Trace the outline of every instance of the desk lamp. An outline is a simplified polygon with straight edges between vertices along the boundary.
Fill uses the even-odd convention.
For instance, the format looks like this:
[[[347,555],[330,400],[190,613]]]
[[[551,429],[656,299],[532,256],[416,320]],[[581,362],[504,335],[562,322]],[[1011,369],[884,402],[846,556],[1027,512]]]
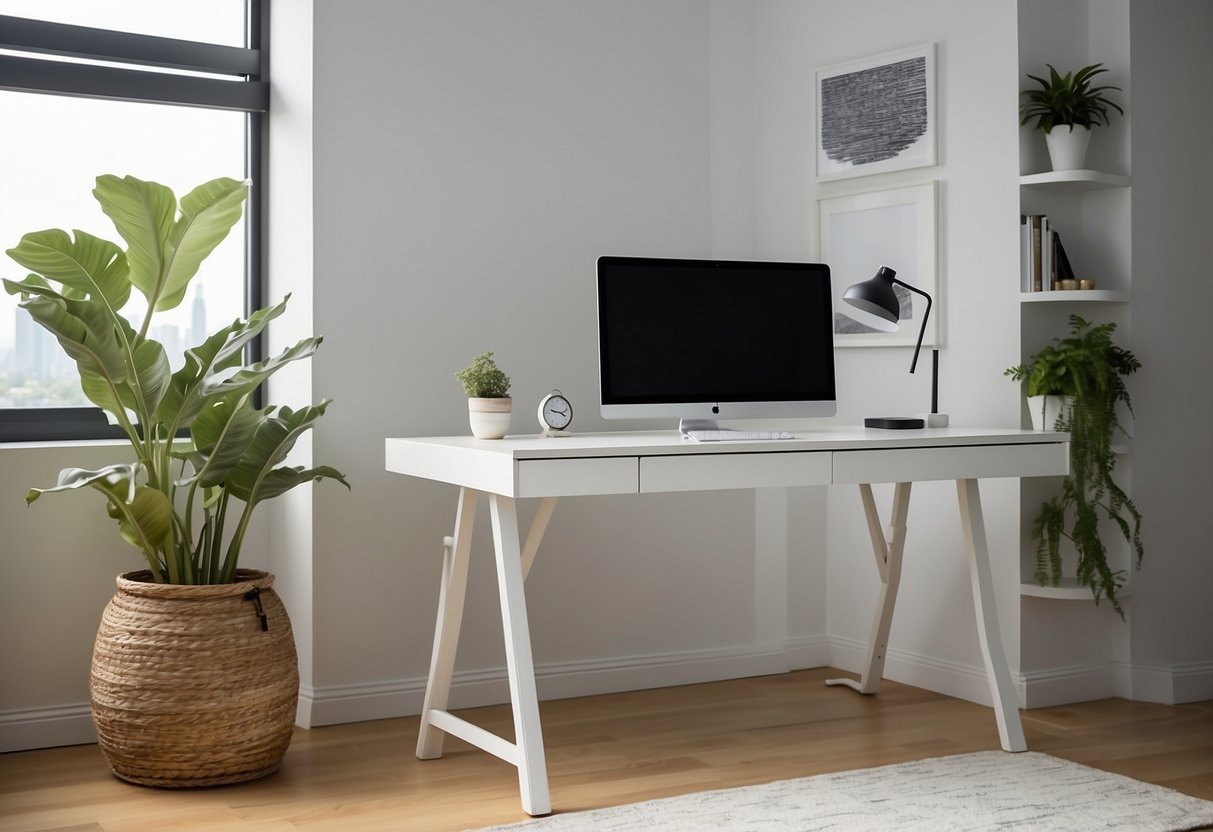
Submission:
[[[874,277],[848,287],[842,299],[852,307],[846,314],[856,320],[880,331],[891,332],[899,330],[900,302],[893,288],[895,284],[924,297],[927,302],[909,373],[915,371],[932,303],[931,295],[896,278],[896,271],[882,264]],[[932,387],[931,412],[923,417],[870,417],[865,419],[865,427],[889,429],[914,429],[926,427],[945,427],[948,423],[948,415],[938,413],[938,349],[932,348]]]

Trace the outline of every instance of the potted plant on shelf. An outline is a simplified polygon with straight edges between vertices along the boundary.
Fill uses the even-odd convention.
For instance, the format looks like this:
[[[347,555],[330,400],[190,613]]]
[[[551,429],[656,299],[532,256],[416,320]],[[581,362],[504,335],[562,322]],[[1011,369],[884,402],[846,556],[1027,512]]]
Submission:
[[[492,351],[475,356],[471,365],[456,372],[455,375],[462,385],[468,400],[470,426],[474,437],[481,439],[501,439],[508,432],[511,412],[510,379],[496,366]]]
[[[1034,128],[1043,132],[1054,170],[1070,170],[1083,168],[1090,137],[1090,129],[1097,124],[1109,125],[1109,108],[1123,114],[1123,109],[1107,97],[1106,92],[1121,89],[1115,86],[1092,86],[1092,78],[1109,70],[1099,62],[1062,75],[1050,63],[1048,79],[1029,74],[1028,78],[1036,82],[1040,87],[1022,90],[1021,125],[1026,125],[1035,118]]]
[[[1115,323],[1095,325],[1074,314],[1070,316],[1071,335],[1059,338],[1021,364],[1005,371],[1015,381],[1027,381],[1028,393],[1057,395],[1067,397],[1052,426],[1070,434],[1070,474],[1063,479],[1060,492],[1042,505],[1031,529],[1036,545],[1035,579],[1042,585],[1059,585],[1062,575],[1061,539],[1068,538],[1077,554],[1076,575],[1078,584],[1089,587],[1097,604],[1105,596],[1123,618],[1118,592],[1125,582],[1125,571],[1112,569],[1100,529],[1101,516],[1113,522],[1135,553],[1135,563],[1139,566],[1144,553],[1141,537],[1141,515],[1133,502],[1113,477],[1117,457],[1111,443],[1116,433],[1127,434],[1120,421],[1119,407],[1123,406],[1132,415],[1131,400],[1124,380],[1142,366],[1134,354],[1111,341]]]
[[[132,177],[98,176],[93,193],[128,248],[81,231],[45,230],[27,234],[7,254],[32,274],[2,283],[34,320],[51,333],[76,365],[84,394],[119,426],[130,444],[130,459],[95,470],[61,470],[56,487],[29,490],[25,501],[32,504],[46,493],[91,488],[101,494],[122,538],[139,550],[147,568],[118,576],[118,591],[104,611],[94,649],[89,693],[100,746],[116,776],[135,783],[172,787],[212,785],[254,779],[276,770],[291,738],[298,694],[297,660],[289,620],[268,573],[238,567],[252,513],[261,503],[303,483],[329,478],[349,486],[342,474],[331,467],[295,468],[283,463],[296,441],[324,413],[329,401],[297,409],[258,405],[253,394],[276,370],[314,354],[322,338],[307,338],[266,360],[245,364],[245,347],[285,310],[286,300],[229,324],[187,351],[183,367],[172,372],[164,346],[148,336],[157,313],[179,306],[201,264],[240,218],[248,184],[224,177],[199,185],[179,201],[168,187]],[[135,289],[146,298],[138,326],[122,314]]]

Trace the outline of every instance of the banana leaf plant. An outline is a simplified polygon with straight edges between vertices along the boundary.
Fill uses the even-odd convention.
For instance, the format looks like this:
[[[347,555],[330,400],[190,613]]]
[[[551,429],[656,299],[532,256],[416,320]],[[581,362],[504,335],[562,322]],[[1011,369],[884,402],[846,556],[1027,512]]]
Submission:
[[[147,336],[156,313],[179,306],[201,264],[240,219],[248,183],[221,177],[198,186],[180,200],[164,185],[127,176],[98,176],[93,193],[128,248],[81,231],[45,230],[27,234],[6,254],[30,273],[20,281],[3,279],[6,292],[20,297],[20,306],[54,336],[77,367],[83,393],[118,425],[129,440],[135,459],[92,470],[69,468],[61,471],[56,487],[28,490],[27,505],[45,493],[91,488],[103,494],[109,516],[117,521],[121,537],[141,551],[156,582],[183,584],[232,582],[252,515],[258,504],[307,482],[330,478],[350,487],[343,474],[330,466],[308,468],[283,464],[298,438],[324,413],[330,401],[297,409],[255,405],[254,393],[263,382],[285,365],[312,356],[323,339],[307,337],[275,356],[245,365],[245,349],[285,308],[288,299],[233,322],[186,351],[184,366],[173,373],[164,346]],[[121,314],[134,289],[144,296],[147,308],[138,327]]]

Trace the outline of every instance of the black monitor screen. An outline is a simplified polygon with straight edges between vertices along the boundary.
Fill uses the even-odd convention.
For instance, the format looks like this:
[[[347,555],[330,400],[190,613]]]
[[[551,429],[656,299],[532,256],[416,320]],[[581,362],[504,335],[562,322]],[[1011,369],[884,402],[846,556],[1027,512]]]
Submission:
[[[832,311],[829,267],[823,264],[612,257],[601,257],[598,262],[598,298],[601,393],[605,416],[609,405],[676,405],[680,403],[765,403],[834,402],[835,394]],[[737,412],[738,416],[762,416],[762,412]]]

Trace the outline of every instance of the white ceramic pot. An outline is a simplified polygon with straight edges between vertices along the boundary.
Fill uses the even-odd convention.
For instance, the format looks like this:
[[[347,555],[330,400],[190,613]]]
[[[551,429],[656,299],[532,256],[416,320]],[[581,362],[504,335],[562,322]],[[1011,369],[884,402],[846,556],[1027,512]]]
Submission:
[[[469,420],[473,436],[479,439],[502,439],[509,430],[512,398],[468,398]]]
[[[1069,397],[1051,395],[1049,396],[1033,396],[1027,397],[1028,406],[1033,430],[1053,430],[1058,418],[1070,405]]]
[[[1091,132],[1088,127],[1059,125],[1044,135],[1053,170],[1057,171],[1083,169]]]

